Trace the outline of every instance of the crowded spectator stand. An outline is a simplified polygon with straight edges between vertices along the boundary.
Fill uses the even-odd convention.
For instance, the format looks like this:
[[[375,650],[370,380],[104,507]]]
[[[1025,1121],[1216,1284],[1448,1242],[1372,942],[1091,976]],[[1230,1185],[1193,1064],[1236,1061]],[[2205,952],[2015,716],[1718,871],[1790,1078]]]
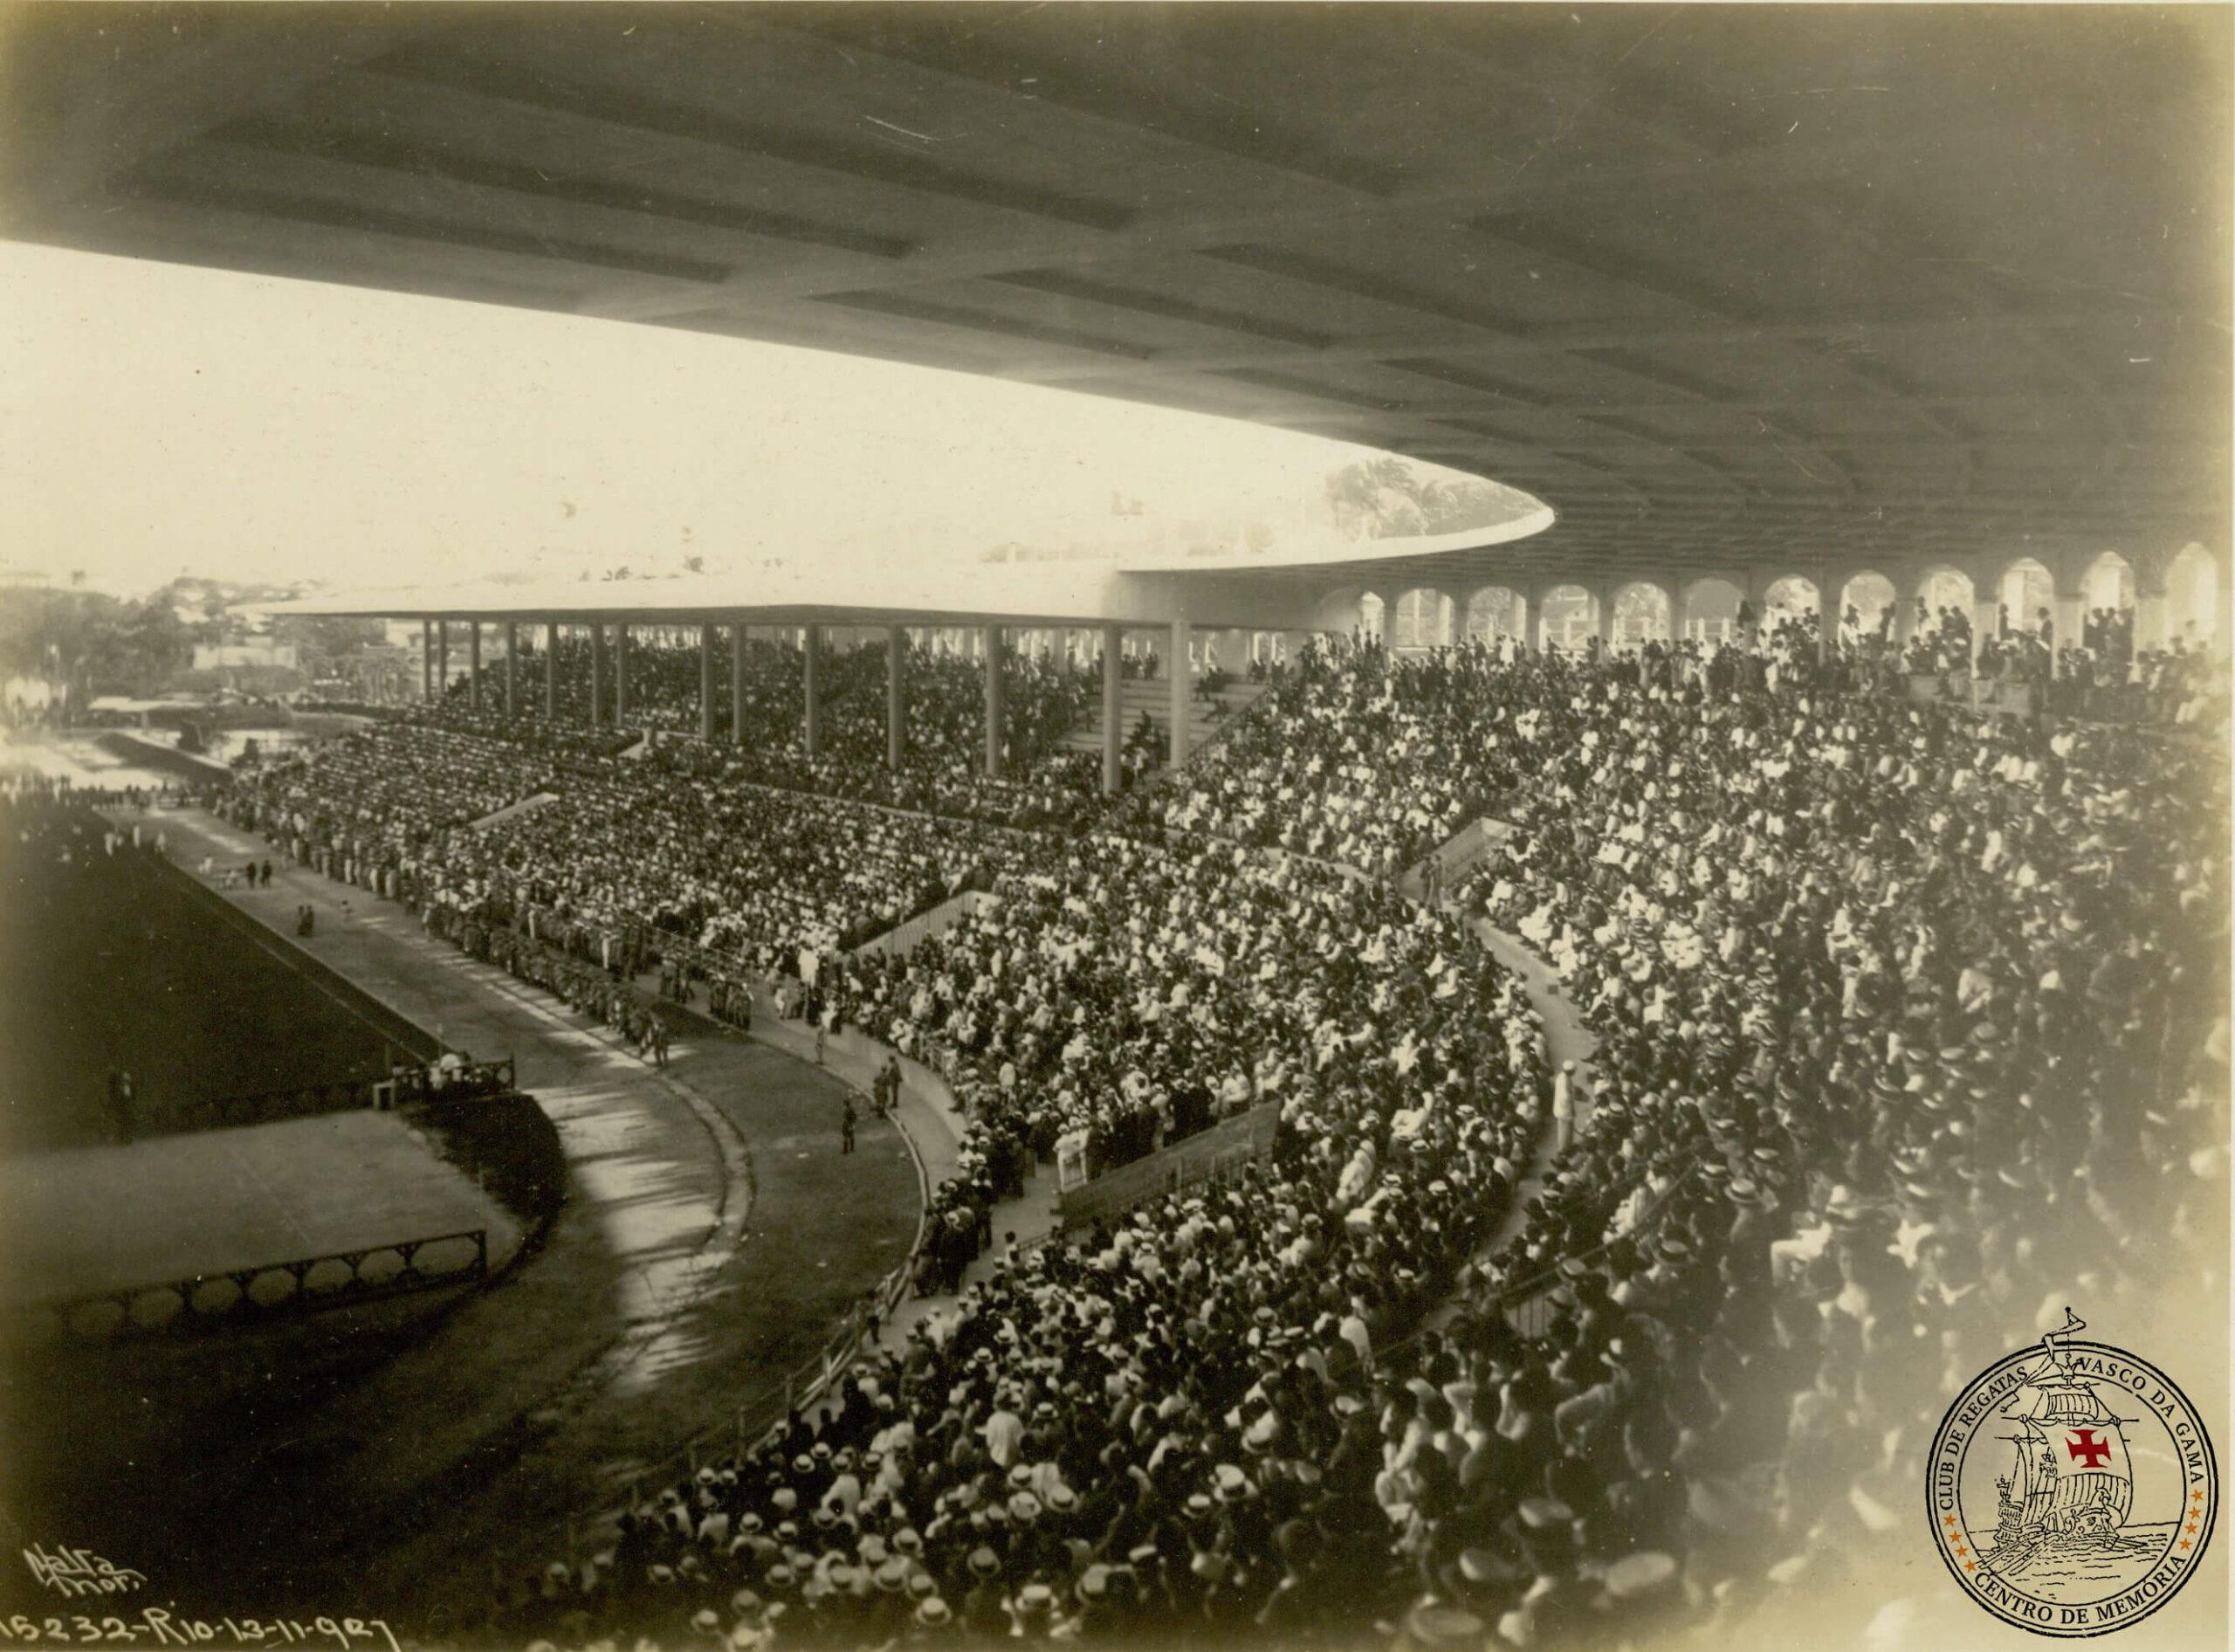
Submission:
[[[1910,700],[1880,638],[1823,646],[1811,623],[1785,621],[1748,646],[1555,652],[1471,646],[1398,659],[1370,642],[1306,650],[1262,706],[1167,784],[1121,800],[1084,833],[1022,831],[985,858],[993,899],[897,953],[802,944],[793,901],[844,912],[852,844],[719,883],[690,846],[850,820],[861,802],[802,794],[724,816],[740,776],[687,746],[652,761],[579,757],[554,781],[493,740],[477,785],[441,739],[243,787],[304,849],[395,871],[466,943],[568,960],[590,999],[657,962],[676,991],[792,966],[786,1004],[866,1031],[947,1077],[966,1124],[956,1176],[930,1196],[909,1287],[951,1293],[990,1242],[990,1212],[1067,1133],[1102,1172],[1269,1098],[1282,1112],[1275,1152],[1234,1178],[1148,1201],[1089,1233],[1005,1256],[897,1346],[871,1346],[765,1442],[703,1463],[621,1524],[612,1546],[511,1594],[497,1618],[507,1635],[585,1644],[604,1632],[859,1645],[901,1636],[1286,1637],[1392,1627],[1536,1645],[1639,1621],[1723,1625],[1883,1528],[1943,1387],[2071,1267],[2116,1285],[2209,1228],[2224,1167],[2225,760],[2201,740]],[[1518,937],[1551,968],[1599,1043],[1590,1118],[1539,1167],[1552,1088],[1527,1001],[1471,928],[1483,919]],[[1509,823],[1435,904],[1405,899],[1389,881],[1490,810]],[[493,829],[493,854],[464,812],[547,781],[582,795]],[[424,754],[437,796],[399,781]],[[373,806],[340,802],[376,769]]]

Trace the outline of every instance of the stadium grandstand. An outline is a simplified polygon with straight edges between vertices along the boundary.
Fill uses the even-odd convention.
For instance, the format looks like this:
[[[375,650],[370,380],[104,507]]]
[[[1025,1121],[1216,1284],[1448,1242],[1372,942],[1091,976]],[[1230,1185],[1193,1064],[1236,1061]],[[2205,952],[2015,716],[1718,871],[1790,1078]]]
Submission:
[[[1819,1646],[1867,1652],[2006,1644],[1953,1572],[2005,1538],[1928,1515],[1935,1430],[1975,1375],[2084,1313],[2223,1421],[2229,1399],[2229,17],[2223,9],[1663,6],[297,8],[15,9],[0,231],[19,242],[867,356],[1300,431],[1372,451],[1331,520],[1042,555],[975,544],[593,581],[490,554],[450,582],[330,568],[263,605],[277,622],[376,622],[415,657],[416,692],[237,763],[178,759],[152,785],[10,780],[11,947],[81,926],[131,950],[135,879],[240,948],[238,1000],[299,992],[332,1072],[239,1119],[208,1095],[132,1112],[112,1030],[52,1036],[109,1087],[72,1147],[10,1154],[8,1318],[46,1331],[8,1356],[11,1429],[116,1428],[155,1469],[41,1449],[5,1488],[14,1529],[93,1546],[197,1611],[382,1619],[401,1645],[689,1650],[1049,1645],[1516,1649]],[[166,1160],[349,1167],[255,1145],[357,1122],[428,1214],[332,1235],[321,1261],[480,1234],[426,1290],[350,1262],[329,1309],[260,1304],[238,1259],[59,1289],[74,1167],[106,1202],[159,1198]],[[2225,1548],[2102,1561],[2201,1574],[2127,1634],[2137,1647],[2226,1644]],[[251,1326],[212,1338],[203,1286],[230,1276]]]

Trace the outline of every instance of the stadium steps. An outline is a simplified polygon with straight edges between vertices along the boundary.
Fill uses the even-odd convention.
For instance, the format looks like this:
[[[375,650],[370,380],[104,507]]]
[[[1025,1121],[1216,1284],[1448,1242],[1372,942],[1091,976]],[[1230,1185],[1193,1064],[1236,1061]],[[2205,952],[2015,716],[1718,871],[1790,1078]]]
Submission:
[[[947,900],[891,928],[881,931],[852,949],[851,956],[879,955],[889,953],[905,953],[924,940],[939,934],[966,916],[988,905],[998,905],[995,896],[980,890],[965,890]]]
[[[1425,873],[1431,862],[1441,863],[1448,889],[1481,861],[1514,829],[1509,822],[1488,815],[1476,817],[1414,865],[1404,871],[1398,881],[1400,891],[1417,899],[1425,897]]]
[[[512,818],[538,809],[551,802],[557,801],[558,794],[546,791],[537,793],[466,823],[468,829],[476,830],[498,824]]]
[[[1267,684],[1236,681],[1220,691],[1214,699],[1222,710],[1214,718],[1202,700],[1191,693],[1191,714],[1188,726],[1190,752],[1201,749],[1234,724],[1270,686]],[[1148,680],[1127,679],[1120,685],[1121,734],[1130,733],[1145,714],[1156,730],[1162,747],[1168,750],[1170,733],[1169,681],[1161,678]],[[1062,749],[1098,754],[1104,734],[1099,696],[1090,716],[1057,742]]]

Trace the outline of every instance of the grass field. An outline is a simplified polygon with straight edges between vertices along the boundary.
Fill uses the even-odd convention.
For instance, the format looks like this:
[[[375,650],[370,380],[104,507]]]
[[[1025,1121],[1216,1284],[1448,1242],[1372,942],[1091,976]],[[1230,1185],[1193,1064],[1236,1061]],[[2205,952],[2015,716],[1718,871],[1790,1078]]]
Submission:
[[[389,1048],[376,1025],[257,940],[183,871],[126,849],[111,857],[102,851],[99,824],[87,816],[78,836],[0,841],[0,1153],[87,1146],[107,1139],[107,1080],[113,1066],[131,1073],[136,1088],[137,1135],[165,1133],[185,1125],[181,1112],[189,1103],[380,1075]]]

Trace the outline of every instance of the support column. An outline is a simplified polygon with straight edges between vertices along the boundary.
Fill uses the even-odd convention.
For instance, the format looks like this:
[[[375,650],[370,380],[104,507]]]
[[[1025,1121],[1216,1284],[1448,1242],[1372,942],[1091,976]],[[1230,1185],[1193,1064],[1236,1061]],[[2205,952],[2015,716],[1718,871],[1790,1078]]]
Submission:
[[[1169,763],[1175,771],[1185,765],[1190,754],[1189,715],[1192,683],[1188,672],[1190,623],[1184,616],[1172,622],[1170,639],[1169,715]]]
[[[547,721],[555,722],[558,715],[558,648],[560,627],[556,621],[547,621],[545,625],[544,672],[544,715]]]
[[[1766,631],[1766,597],[1771,581],[1759,568],[1750,567],[1744,572],[1743,579],[1739,583],[1743,602],[1751,609],[1753,636],[1747,639],[1750,643],[1757,641]]]
[[[747,645],[747,627],[740,622],[732,627],[732,739],[733,743],[742,744],[745,739],[746,718]]]
[[[505,708],[508,719],[518,714],[517,683],[518,623],[508,620],[504,625],[505,658]]]
[[[601,617],[594,620],[590,626],[591,654],[590,697],[588,725],[594,729],[605,724],[604,687],[607,672],[607,633],[604,621]]]
[[[2138,580],[2136,584],[2133,626],[2133,650],[2136,655],[2168,648],[2170,638],[2170,602],[2168,590],[2162,587],[2154,590],[2144,589]]]
[[[434,700],[435,644],[434,639],[435,625],[432,620],[423,620],[423,700],[431,705]]]
[[[1973,589],[1970,651],[1970,663],[1975,671],[1982,650],[1989,643],[1997,639],[2000,627],[2000,603],[1996,595],[1990,591],[1984,593],[1976,582]]]
[[[701,625],[699,632],[699,691],[698,733],[702,742],[712,742],[714,732],[714,710],[712,701],[715,672],[716,630],[712,625]]]
[[[907,637],[905,627],[896,625],[889,628],[886,710],[888,767],[897,769],[901,767],[904,752],[905,736],[904,682],[906,664]]]
[[[1548,588],[1532,594],[1524,602],[1525,632],[1540,651],[1551,651],[1552,642],[1550,634],[1547,611],[1550,591]]]
[[[450,684],[450,676],[448,669],[449,651],[449,622],[445,618],[436,622],[437,648],[437,699],[446,699]]]
[[[1840,622],[1837,595],[1833,576],[1819,571],[1813,582],[1817,594],[1817,615],[1819,622],[1819,661],[1827,661],[1832,657]]]
[[[819,754],[820,733],[820,674],[819,668],[823,628],[820,623],[803,627],[803,697],[804,700],[803,738],[805,754],[811,759]]]
[[[470,679],[469,684],[469,702],[471,708],[478,712],[482,706],[480,676],[482,663],[481,645],[483,627],[481,622],[477,618],[468,622]]]
[[[988,625],[983,628],[985,719],[985,774],[996,779],[1002,774],[1003,717],[1003,691],[1002,674],[1003,630],[1000,626]]]
[[[616,726],[625,726],[629,713],[629,625],[624,621],[616,621],[615,628],[614,677],[615,687],[615,721]]]
[[[1614,638],[1614,587],[1592,589],[1590,595],[1593,608],[1593,632],[1600,643],[1602,653],[1611,651]]]
[[[1122,786],[1121,744],[1123,738],[1123,628],[1114,624],[1103,626],[1102,692],[1103,737],[1102,740],[1103,791],[1113,796]]]
[[[1680,577],[1664,577],[1661,582],[1667,594],[1669,635],[1671,645],[1681,644],[1686,638],[1686,628],[1688,621],[1686,582]]]
[[[2054,645],[2056,654],[2060,660],[2066,650],[2081,642],[2084,627],[2084,594],[2076,591],[2067,592],[2060,581],[2054,589]]]

